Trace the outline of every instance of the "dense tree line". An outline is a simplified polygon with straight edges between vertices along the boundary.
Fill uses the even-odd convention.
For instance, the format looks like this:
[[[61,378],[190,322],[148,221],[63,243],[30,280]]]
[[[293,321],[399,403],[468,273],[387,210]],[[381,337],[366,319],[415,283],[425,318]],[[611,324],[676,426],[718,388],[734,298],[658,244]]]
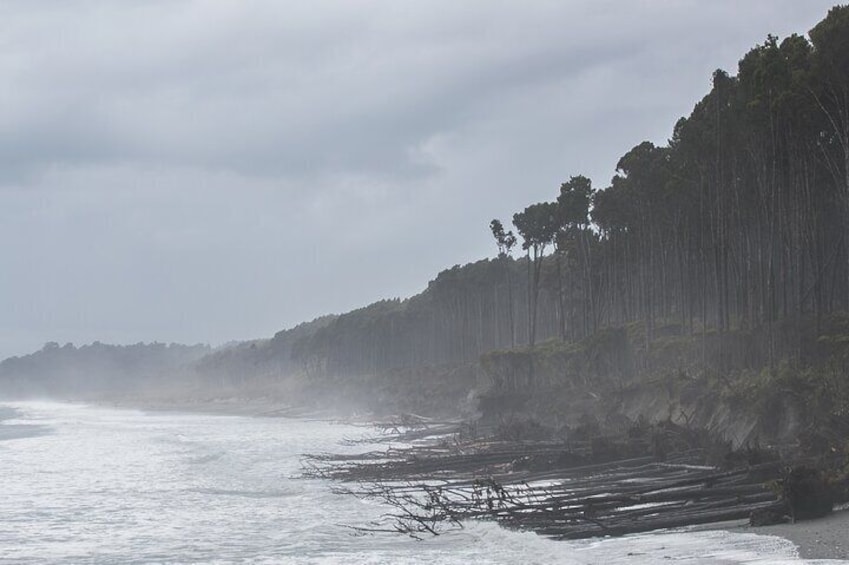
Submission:
[[[342,315],[292,344],[292,363],[311,375],[373,372],[398,367],[474,361],[485,351],[538,343],[546,339],[578,340],[602,327],[641,322],[649,343],[660,324],[693,333],[759,328],[771,335],[776,323],[815,319],[849,306],[849,7],[836,7],[805,37],[794,35],[783,40],[770,36],[742,57],[735,77],[721,70],[714,72],[711,91],[675,126],[667,146],[642,142],[619,159],[611,184],[599,190],[583,175],[569,177],[551,202],[534,203],[512,216],[512,230],[496,219],[490,225],[499,256],[442,272],[423,293],[408,300],[388,300]],[[770,339],[772,350],[788,346]]]
[[[617,162],[617,173],[608,187],[595,191],[588,179],[577,175],[562,185],[557,201],[530,205],[512,218],[530,267],[531,315],[528,319],[530,342],[535,338],[535,296],[545,284],[556,295],[560,337],[566,339],[584,336],[601,326],[643,321],[649,341],[657,323],[678,323],[691,332],[759,327],[769,330],[780,320],[817,319],[836,310],[849,310],[849,7],[835,7],[805,38],[795,34],[781,41],[773,35],[742,57],[736,77],[721,70],[714,72],[711,91],[697,104],[690,115],[679,120],[666,147],[643,141]],[[556,273],[547,279],[541,275],[546,262],[555,265]]]
[[[105,344],[98,342],[77,347],[70,343],[61,346],[55,342],[49,342],[40,350],[28,355],[12,357],[0,362],[0,395],[7,398],[52,397],[66,399],[90,398],[94,395],[134,391],[172,385],[190,365],[209,353],[211,349],[205,345],[187,345],[156,343],[140,343],[126,346]]]
[[[372,373],[393,368],[444,364],[476,360],[481,352],[510,346],[528,340],[523,325],[512,335],[509,319],[526,315],[525,286],[522,263],[510,260],[483,260],[463,267],[457,266],[440,273],[424,292],[405,300],[385,300],[339,316],[331,323],[296,341],[292,348],[292,360],[310,376]],[[520,300],[510,301],[511,295],[519,296]]]

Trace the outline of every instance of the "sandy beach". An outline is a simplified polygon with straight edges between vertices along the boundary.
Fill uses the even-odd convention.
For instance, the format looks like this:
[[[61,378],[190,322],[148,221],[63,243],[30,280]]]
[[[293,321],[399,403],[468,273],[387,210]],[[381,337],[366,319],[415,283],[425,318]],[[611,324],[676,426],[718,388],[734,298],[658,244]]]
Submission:
[[[743,522],[725,527],[728,531],[738,533],[744,532],[757,534],[778,536],[787,539],[797,545],[800,557],[806,559],[840,559],[849,560],[849,508],[844,507],[828,516],[820,519],[798,522],[794,524],[782,524],[770,526],[752,527]]]

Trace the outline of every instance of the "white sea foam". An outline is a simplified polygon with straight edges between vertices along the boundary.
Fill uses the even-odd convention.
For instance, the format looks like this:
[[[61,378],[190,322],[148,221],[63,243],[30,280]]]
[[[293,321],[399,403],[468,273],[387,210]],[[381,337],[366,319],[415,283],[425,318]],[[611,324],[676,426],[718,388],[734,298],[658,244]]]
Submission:
[[[422,541],[391,534],[354,535],[347,525],[363,525],[387,511],[382,505],[333,494],[327,482],[292,478],[300,472],[300,455],[312,452],[362,450],[365,446],[343,446],[340,440],[364,435],[363,428],[297,420],[155,413],[47,403],[19,403],[11,405],[18,413],[3,412],[3,426],[30,426],[31,434],[16,433],[0,443],[0,563],[164,563],[190,562],[436,564],[557,563],[568,564],[615,563],[801,563],[791,542],[775,537],[713,531],[660,533],[573,542],[557,542],[528,533],[509,532],[491,523],[470,523],[465,529]]]

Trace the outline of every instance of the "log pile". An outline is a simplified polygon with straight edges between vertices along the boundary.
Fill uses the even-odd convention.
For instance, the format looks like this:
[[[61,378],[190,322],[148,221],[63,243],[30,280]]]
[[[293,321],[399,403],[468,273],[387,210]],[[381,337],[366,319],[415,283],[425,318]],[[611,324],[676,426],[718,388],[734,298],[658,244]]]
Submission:
[[[583,442],[476,440],[449,440],[441,435],[439,440],[422,441],[411,446],[374,451],[353,455],[317,455],[305,459],[305,475],[335,480],[338,492],[382,501],[391,508],[383,522],[354,528],[361,531],[394,531],[414,536],[435,535],[473,519],[492,519],[507,527],[532,532],[558,539],[572,539],[625,534],[768,515],[784,516],[787,507],[780,486],[787,464],[776,459],[744,462],[732,468],[706,464],[706,448],[697,446],[660,456],[651,453],[650,446],[633,438],[606,438],[604,451],[597,448],[598,441]]]

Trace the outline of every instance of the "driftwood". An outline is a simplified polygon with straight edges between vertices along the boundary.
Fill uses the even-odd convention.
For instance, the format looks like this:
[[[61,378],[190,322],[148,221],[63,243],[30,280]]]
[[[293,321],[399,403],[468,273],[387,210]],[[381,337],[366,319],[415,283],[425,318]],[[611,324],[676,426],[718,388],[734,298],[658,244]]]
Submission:
[[[468,519],[493,519],[506,526],[562,539],[572,539],[604,535],[616,535],[749,517],[753,511],[779,508],[782,504],[776,492],[761,483],[748,482],[754,471],[763,472],[767,467],[752,470],[714,471],[658,464],[629,467],[616,464],[598,467],[593,475],[573,480],[541,481],[536,477],[524,483],[502,483],[492,478],[453,482],[403,483],[376,482],[340,491],[362,497],[381,499],[399,511],[386,516],[397,525],[396,531],[436,533],[440,528],[453,527]]]
[[[705,464],[705,451],[697,447],[666,455],[662,460],[655,455],[615,458],[620,454],[651,453],[650,447],[633,440],[606,439],[604,453],[593,447],[599,442],[527,442],[486,440],[466,441],[441,439],[403,448],[393,448],[354,455],[317,455],[304,460],[305,475],[336,480],[336,492],[384,501],[390,509],[381,523],[353,528],[359,531],[393,531],[415,536],[436,535],[472,519],[490,519],[510,528],[532,531],[558,539],[574,539],[605,535],[617,535],[714,522],[787,511],[780,488],[776,488],[786,464],[776,460],[724,469]]]
[[[348,440],[344,443],[350,445],[383,443],[394,442],[409,443],[441,437],[456,437],[468,431],[471,425],[460,420],[438,420],[412,414],[403,414],[375,423],[368,424],[369,428],[377,431],[379,433],[355,440]]]

